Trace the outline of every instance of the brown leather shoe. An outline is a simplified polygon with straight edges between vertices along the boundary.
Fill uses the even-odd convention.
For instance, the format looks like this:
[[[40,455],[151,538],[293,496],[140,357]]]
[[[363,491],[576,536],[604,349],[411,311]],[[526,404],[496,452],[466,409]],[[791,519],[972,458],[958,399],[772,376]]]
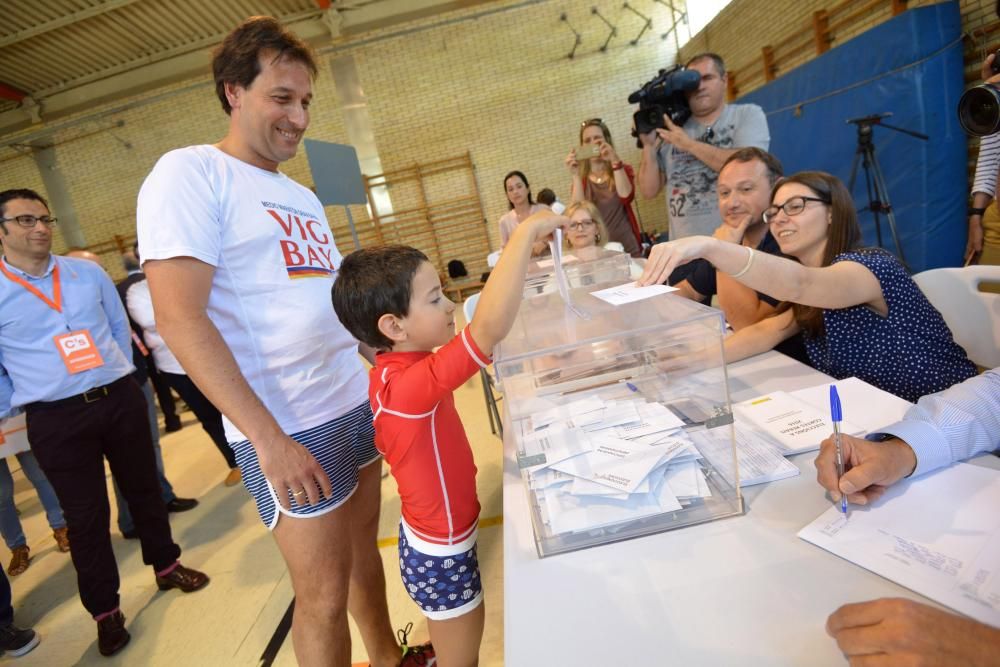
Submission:
[[[99,652],[105,656],[110,656],[116,653],[128,644],[131,636],[125,628],[125,618],[120,610],[98,621],[98,644]]]
[[[70,544],[68,536],[68,528],[65,527],[54,529],[53,536],[56,542],[58,551],[65,553],[70,551]]]
[[[208,576],[201,572],[193,569],[187,568],[179,563],[170,573],[164,576],[156,576],[156,582],[158,587],[162,592],[173,588],[177,588],[186,593],[194,592],[202,588],[208,584],[210,580]]]
[[[16,576],[22,573],[28,569],[30,562],[29,548],[26,544],[12,549],[12,557],[9,565],[7,569],[7,573],[12,576]]]
[[[231,487],[241,483],[242,477],[239,467],[230,469],[230,470],[225,479],[224,484],[227,487]]]

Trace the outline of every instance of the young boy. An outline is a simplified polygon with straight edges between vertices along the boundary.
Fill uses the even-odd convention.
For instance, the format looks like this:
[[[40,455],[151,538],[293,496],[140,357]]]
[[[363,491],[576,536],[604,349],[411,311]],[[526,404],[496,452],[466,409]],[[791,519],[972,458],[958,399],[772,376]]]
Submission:
[[[344,259],[332,292],[335,311],[347,330],[361,341],[379,350],[370,375],[370,396],[376,432],[376,446],[389,465],[398,486],[401,503],[399,549],[401,577],[408,592],[424,613],[440,667],[476,666],[484,619],[476,543],[479,511],[472,452],[454,404],[452,392],[491,362],[492,349],[509,332],[521,301],[524,278],[533,242],[544,239],[566,219],[544,210],[528,218],[517,227],[482,292],[473,320],[458,336],[454,332],[455,304],[443,295],[437,271],[421,251],[405,246],[384,246],[356,251]]]

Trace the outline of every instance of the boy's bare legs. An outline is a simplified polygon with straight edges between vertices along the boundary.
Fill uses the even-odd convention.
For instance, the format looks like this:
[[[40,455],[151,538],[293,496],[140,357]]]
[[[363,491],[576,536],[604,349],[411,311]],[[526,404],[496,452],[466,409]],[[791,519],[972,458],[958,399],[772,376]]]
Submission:
[[[351,543],[353,550],[353,562],[348,603],[349,612],[357,624],[373,667],[394,667],[400,663],[401,652],[392,632],[386,600],[386,585],[383,563],[377,545],[380,512],[381,474],[382,458],[378,459],[359,470],[358,488],[348,502],[352,519]]]
[[[485,601],[475,609],[461,616],[446,620],[428,620],[428,626],[437,659],[437,664],[441,667],[477,667],[479,652],[484,628],[485,610]]]
[[[352,555],[350,544],[352,537],[349,510],[347,504],[325,514],[310,518],[295,518],[282,514],[272,532],[287,565],[295,596],[292,636],[297,663],[303,667],[324,666],[349,667],[351,663],[351,640],[347,617],[347,604]]]

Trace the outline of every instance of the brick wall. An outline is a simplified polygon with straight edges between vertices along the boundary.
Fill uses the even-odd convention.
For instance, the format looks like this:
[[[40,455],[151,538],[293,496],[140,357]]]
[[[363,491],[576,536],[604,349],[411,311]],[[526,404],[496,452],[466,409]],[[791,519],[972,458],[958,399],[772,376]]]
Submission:
[[[636,165],[639,155],[629,131],[633,109],[626,101],[627,95],[675,59],[674,40],[659,38],[671,23],[667,7],[645,2],[640,9],[653,17],[653,26],[634,47],[627,42],[641,31],[642,21],[615,0],[530,2],[509,0],[400,26],[339,45],[322,53],[308,137],[344,143],[346,134],[328,63],[330,56],[353,54],[369,105],[377,148],[385,171],[471,152],[493,248],[497,246],[496,220],[508,209],[501,178],[511,169],[522,169],[536,191],[551,186],[565,202],[570,184],[562,159],[578,141],[579,124],[584,118],[602,117],[609,125],[621,156]],[[132,109],[94,120],[96,109],[80,116],[87,121],[56,135],[58,158],[89,244],[134,233],[135,197],[144,178],[160,155],[177,146],[218,141],[228,126],[207,76],[136,97]],[[814,9],[832,4],[808,0],[736,0],[682,51],[684,55],[711,48],[720,52],[737,68],[757,55],[762,44],[781,38],[796,25],[806,26]],[[33,159],[4,148],[0,152],[0,186],[33,187],[45,193]],[[992,2],[964,0],[961,6],[970,29],[992,20]],[[645,229],[665,229],[666,217],[662,200],[637,203]],[[312,181],[303,150],[282,168],[289,176],[309,185]],[[592,5],[619,27],[606,52],[598,52],[608,29],[589,11]],[[343,248],[350,248],[342,211],[332,208],[327,211]],[[563,11],[584,39],[573,61],[566,57],[573,45],[573,34],[559,18]],[[108,255],[104,262],[115,276],[122,275],[116,257]],[[369,224],[363,206],[351,209],[358,225]],[[93,132],[120,119],[126,124],[110,132]],[[884,9],[872,15],[871,22],[888,19],[888,0]],[[122,100],[103,110],[122,106]]]

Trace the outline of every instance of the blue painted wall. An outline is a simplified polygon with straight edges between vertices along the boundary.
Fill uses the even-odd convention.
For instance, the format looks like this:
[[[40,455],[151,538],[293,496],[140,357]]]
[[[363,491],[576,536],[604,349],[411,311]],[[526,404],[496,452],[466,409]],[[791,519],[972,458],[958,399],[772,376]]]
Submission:
[[[831,172],[847,183],[857,145],[855,125],[845,124],[847,119],[887,112],[894,114],[884,122],[929,135],[928,142],[876,126],[874,132],[876,155],[885,177],[905,258],[912,272],[938,267],[961,265],[966,236],[967,174],[967,138],[957,122],[957,102],[963,91],[961,19],[957,1],[909,10],[816,58],[738,100],[759,104],[767,113],[771,136],[771,151],[781,159],[788,174],[811,168]],[[858,213],[866,245],[876,245],[874,215],[866,210]],[[860,211],[868,201],[861,169],[852,193]],[[887,221],[881,216],[883,246],[894,251]]]

